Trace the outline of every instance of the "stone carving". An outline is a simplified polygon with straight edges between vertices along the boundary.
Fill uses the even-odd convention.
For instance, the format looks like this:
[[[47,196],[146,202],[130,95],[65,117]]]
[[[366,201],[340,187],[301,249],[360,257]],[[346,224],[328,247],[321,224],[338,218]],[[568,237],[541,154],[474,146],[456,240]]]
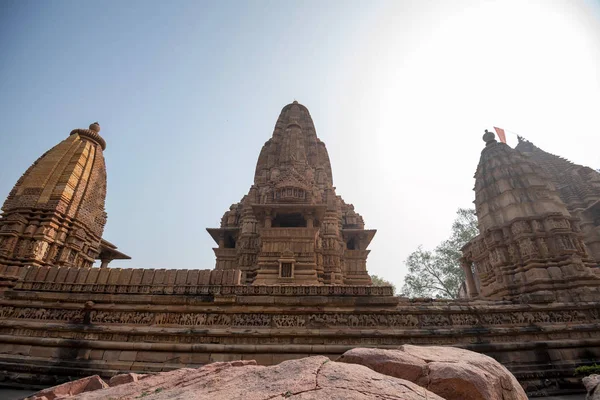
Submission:
[[[304,327],[306,322],[305,316],[291,315],[275,315],[273,318],[273,325],[278,328],[299,327]]]
[[[525,221],[516,221],[511,227],[512,232],[515,236],[521,233],[528,232],[530,231],[529,224]]]
[[[384,314],[372,313],[367,314],[345,313],[275,314],[275,315],[256,313],[197,313],[117,311],[111,310],[90,310],[90,322],[100,324],[165,325],[190,326],[213,326],[278,328],[295,327],[359,327],[363,328],[374,327],[405,328],[457,326],[484,326],[507,325],[511,326],[580,323],[600,320],[600,314],[597,309],[581,310],[567,310],[554,309],[543,311],[523,311],[483,313],[419,314],[391,313]],[[0,311],[0,319],[21,319],[83,322],[85,310],[78,310],[1,306]]]
[[[56,265],[90,267],[103,248],[101,239],[106,219],[104,207],[106,194],[106,171],[103,153],[106,143],[99,133],[100,128],[96,122],[87,129],[74,129],[69,137],[51,149],[34,162],[16,184],[2,207],[3,213],[0,223],[0,238],[10,238],[19,242],[16,247],[5,245],[0,252],[0,264],[17,266],[36,265]],[[52,254],[48,252],[47,247],[54,247]],[[63,257],[56,257],[57,252],[64,253]],[[37,240],[38,236],[43,236],[44,240]],[[68,189],[75,188],[74,192]]]
[[[493,135],[485,134],[486,147],[482,152],[475,177],[476,207],[480,234],[463,248],[464,265],[476,264],[477,279],[471,278],[472,282],[478,281],[479,287],[469,289],[470,295],[498,299],[521,299],[528,302],[532,299],[569,301],[590,300],[600,293],[600,274],[593,273],[595,266],[585,246],[581,244],[581,235],[576,218],[572,217],[550,182],[544,169],[530,158],[504,144],[495,142]],[[534,208],[531,203],[539,200],[539,186],[545,186],[544,202],[538,202]],[[566,261],[572,266],[564,271],[555,266]],[[505,177],[510,177],[508,186]],[[508,256],[504,257],[504,248]]]
[[[261,151],[257,162],[254,182],[247,196],[225,213],[221,221],[221,228],[207,229],[220,247],[215,249],[217,270],[242,269],[247,284],[266,285],[285,283],[320,285],[335,284],[358,285],[371,285],[370,278],[366,270],[367,251],[352,256],[356,261],[351,271],[344,268],[347,247],[345,243],[355,243],[360,230],[368,233],[361,242],[361,249],[365,251],[376,230],[364,231],[364,221],[351,204],[346,204],[335,192],[329,159],[325,145],[317,138],[315,128],[309,112],[304,106],[295,102],[284,107],[277,121],[272,138],[266,142]],[[302,266],[300,273],[290,277],[281,277],[279,271],[280,261],[277,254],[289,247],[295,254],[288,260]],[[247,240],[250,234],[257,234],[261,244]],[[313,240],[309,242],[302,239],[307,232]],[[280,228],[294,228],[284,233]],[[255,229],[249,229],[250,224],[254,224]]]
[[[27,319],[46,320],[69,321],[83,321],[83,313],[78,310],[50,309],[42,308],[26,308],[4,307],[0,307],[0,318],[5,319],[11,318],[14,319]]]
[[[220,247],[215,249],[217,265],[214,271],[89,268],[95,258],[117,250],[100,239],[107,216],[104,212],[105,176],[99,127],[78,131],[47,154],[81,165],[81,177],[69,166],[62,169],[60,180],[71,179],[75,185],[74,193],[60,192],[65,187],[48,177],[43,184],[32,179],[57,166],[45,154],[20,179],[6,201],[0,227],[0,355],[21,356],[18,363],[4,363],[4,367],[32,377],[79,373],[79,368],[163,369],[173,365],[191,365],[237,357],[260,357],[267,363],[301,354],[340,354],[347,348],[359,346],[397,346],[408,343],[470,346],[502,358],[521,372],[520,379],[559,382],[559,369],[540,369],[530,363],[534,359],[555,359],[560,348],[561,370],[582,360],[579,354],[595,352],[600,318],[596,289],[600,275],[589,253],[595,254],[593,232],[600,223],[600,210],[593,190],[600,187],[600,175],[595,172],[574,168],[577,193],[562,188],[555,190],[545,172],[561,175],[562,171],[541,168],[530,158],[489,140],[476,173],[476,204],[481,234],[465,247],[461,265],[468,277],[468,295],[494,301],[409,300],[393,296],[391,287],[371,287],[366,267],[369,243],[376,231],[365,229],[363,218],[335,192],[326,146],[318,139],[307,108],[295,103],[285,106],[272,135],[259,154],[254,183],[247,194],[224,214],[219,228],[208,230]],[[298,276],[278,273],[285,262]],[[72,154],[69,145],[81,153]]]
[[[35,338],[58,338],[96,341],[97,340],[119,342],[144,343],[216,344],[231,345],[286,345],[288,342],[286,338],[268,336],[264,337],[208,335],[194,335],[179,333],[174,333],[170,335],[162,335],[131,333],[103,333],[70,331],[47,329],[20,329],[5,327],[0,327],[0,335],[21,336]],[[408,343],[413,344],[439,344],[452,345],[470,343],[479,343],[481,338],[467,334],[460,337],[455,336],[441,337],[414,337],[410,336],[388,337],[360,337],[356,338],[332,337],[326,339],[327,345],[341,345],[354,346],[358,345],[385,346],[396,346]],[[523,331],[513,336],[508,336],[500,334],[492,334],[486,337],[490,342],[497,343],[527,342],[532,340],[571,339],[575,340],[582,339],[581,332],[535,333]],[[308,345],[321,344],[325,339],[317,337],[306,337],[303,342]]]
[[[597,228],[600,224],[600,219],[595,218],[598,200],[600,200],[600,173],[588,167],[582,166],[555,155],[545,152],[530,142],[521,138],[515,149],[524,154],[530,159],[542,167],[545,174],[557,189],[556,195],[563,201],[570,214],[579,219],[579,223],[574,225],[567,220],[561,219],[551,220],[549,225],[550,229],[572,229],[578,233],[580,225],[584,242],[596,261],[600,263],[600,235]],[[544,191],[545,196],[538,194],[538,199],[551,199],[552,195],[548,191]]]

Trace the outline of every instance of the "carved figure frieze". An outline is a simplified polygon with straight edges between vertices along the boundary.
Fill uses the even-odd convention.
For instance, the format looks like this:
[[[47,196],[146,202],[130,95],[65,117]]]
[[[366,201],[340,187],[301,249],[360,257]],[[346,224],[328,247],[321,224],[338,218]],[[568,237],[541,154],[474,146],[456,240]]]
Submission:
[[[89,311],[89,321],[93,324],[108,324],[157,325],[223,327],[290,328],[378,328],[415,328],[465,326],[493,326],[500,325],[511,326],[583,323],[600,320],[598,309],[580,310],[566,310],[459,313],[442,314],[434,313],[409,314],[403,313],[319,313],[297,314],[230,313],[172,312],[93,310]],[[44,308],[1,306],[0,311],[0,319],[16,319],[63,321],[73,323],[83,323],[86,311],[54,308]]]

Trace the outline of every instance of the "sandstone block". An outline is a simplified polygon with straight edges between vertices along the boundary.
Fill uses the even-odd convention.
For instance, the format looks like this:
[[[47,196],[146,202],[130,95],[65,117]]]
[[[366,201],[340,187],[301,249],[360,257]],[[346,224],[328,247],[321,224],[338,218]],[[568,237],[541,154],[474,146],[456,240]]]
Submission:
[[[229,362],[242,359],[242,355],[241,354],[229,353],[214,353],[210,354],[210,362]]]
[[[52,358],[57,358],[59,354],[60,349],[58,349],[51,347],[43,347],[33,346],[28,354],[33,357]]]
[[[106,350],[103,355],[103,359],[107,361],[118,361],[120,357],[122,351],[118,350]]]
[[[104,358],[104,350],[94,349],[90,352],[89,359],[92,360],[103,360]]]
[[[137,353],[136,351],[121,351],[119,358],[120,361],[136,361]]]
[[[172,353],[162,352],[142,351],[138,351],[135,361],[140,362],[152,362],[161,363],[166,361],[172,357]]]

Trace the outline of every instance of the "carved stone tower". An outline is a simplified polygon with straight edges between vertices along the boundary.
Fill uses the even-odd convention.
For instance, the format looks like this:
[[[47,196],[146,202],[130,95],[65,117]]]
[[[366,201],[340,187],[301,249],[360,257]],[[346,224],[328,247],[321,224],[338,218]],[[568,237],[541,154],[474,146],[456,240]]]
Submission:
[[[116,258],[130,258],[115,250],[115,246],[101,239],[106,221],[105,205],[106,189],[106,171],[103,151],[107,145],[101,136],[99,123],[92,123],[88,129],[76,129],[64,140],[37,159],[17,182],[2,207],[3,213],[0,219],[0,265],[17,266],[51,266],[90,267],[98,256],[106,262]]]
[[[256,284],[307,284],[316,285],[327,284],[370,285],[371,281],[366,269],[367,247],[377,230],[365,230],[362,217],[354,211],[354,207],[336,195],[329,158],[325,145],[318,137],[310,114],[306,107],[295,101],[283,108],[275,126],[272,138],[267,141],[260,152],[256,168],[254,182],[249,192],[239,203],[232,205],[222,218],[220,228],[207,229],[218,245],[215,249],[217,270],[242,269],[244,282]]]
[[[486,143],[475,176],[475,202],[480,234],[463,248],[463,268],[467,276],[468,290],[471,297],[480,296],[486,298],[528,301],[580,301],[598,298],[600,283],[600,272],[586,247],[576,218],[572,217],[543,168],[530,158],[502,143],[497,143],[492,133],[486,132],[484,139]]]
[[[519,137],[519,143],[515,149],[530,157],[534,161],[542,167],[556,188],[559,195],[572,216],[576,217],[580,220],[580,224],[585,243],[596,262],[600,264],[600,173],[591,168],[576,164],[558,156],[545,152],[530,142]]]

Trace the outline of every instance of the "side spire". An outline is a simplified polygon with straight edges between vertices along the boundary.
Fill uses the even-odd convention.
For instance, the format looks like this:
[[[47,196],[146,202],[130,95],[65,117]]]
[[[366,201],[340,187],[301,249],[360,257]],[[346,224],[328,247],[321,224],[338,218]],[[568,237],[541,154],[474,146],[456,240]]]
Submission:
[[[600,173],[592,168],[573,163],[569,160],[543,150],[523,138],[515,149],[540,165],[547,176],[558,190],[558,194],[571,214],[580,219],[580,225],[584,235],[585,242],[596,261],[600,264],[600,218],[597,217],[600,213]]]
[[[2,208],[3,213],[0,219],[0,264],[16,266],[36,265],[41,266],[55,265],[60,266],[90,267],[103,249],[102,236],[106,220],[105,204],[106,190],[106,171],[103,151],[106,146],[104,139],[99,135],[100,127],[96,121],[86,129],[76,129],[65,139],[36,160],[17,182],[7,198]]]
[[[475,176],[475,204],[480,234],[464,247],[462,263],[472,297],[478,292],[483,298],[529,301],[586,301],[599,294],[600,274],[583,241],[577,219],[572,217],[542,168],[533,160],[503,143],[498,143],[487,130],[483,137],[486,145],[482,152]],[[475,276],[469,279],[472,263],[475,267]],[[475,287],[475,281],[479,281],[479,288]]]

